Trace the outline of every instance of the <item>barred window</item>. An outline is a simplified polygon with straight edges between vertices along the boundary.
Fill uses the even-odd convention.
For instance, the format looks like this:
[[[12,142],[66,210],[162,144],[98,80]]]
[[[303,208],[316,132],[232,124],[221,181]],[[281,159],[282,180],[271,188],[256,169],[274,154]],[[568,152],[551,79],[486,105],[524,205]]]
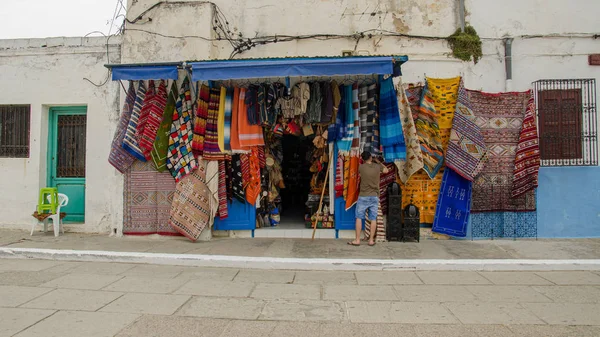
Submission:
[[[0,157],[7,158],[29,158],[30,118],[30,105],[0,105]]]
[[[537,111],[541,161],[542,166],[594,166],[598,164],[597,123],[596,90],[596,84],[594,79],[573,79],[571,80],[541,80],[534,83],[534,89]]]

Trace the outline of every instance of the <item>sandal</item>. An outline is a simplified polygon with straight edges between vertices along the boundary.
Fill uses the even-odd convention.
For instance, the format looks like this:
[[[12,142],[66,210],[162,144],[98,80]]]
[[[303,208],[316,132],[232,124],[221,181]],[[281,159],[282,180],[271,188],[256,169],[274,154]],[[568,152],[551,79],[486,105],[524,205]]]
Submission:
[[[371,247],[376,245],[376,244],[375,240],[373,243],[368,243],[368,246],[372,246]]]
[[[360,246],[360,243],[358,244],[352,241],[346,243],[349,245],[356,246]]]

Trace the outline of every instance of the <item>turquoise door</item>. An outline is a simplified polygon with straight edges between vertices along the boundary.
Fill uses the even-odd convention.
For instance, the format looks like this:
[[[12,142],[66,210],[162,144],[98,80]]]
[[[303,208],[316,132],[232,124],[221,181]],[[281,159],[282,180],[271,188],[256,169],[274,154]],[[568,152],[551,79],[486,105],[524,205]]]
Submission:
[[[50,109],[49,128],[47,185],[51,187],[57,187],[59,192],[68,196],[69,204],[60,210],[68,215],[63,222],[78,223],[83,223],[85,219],[85,188],[86,156],[86,107],[57,107]]]

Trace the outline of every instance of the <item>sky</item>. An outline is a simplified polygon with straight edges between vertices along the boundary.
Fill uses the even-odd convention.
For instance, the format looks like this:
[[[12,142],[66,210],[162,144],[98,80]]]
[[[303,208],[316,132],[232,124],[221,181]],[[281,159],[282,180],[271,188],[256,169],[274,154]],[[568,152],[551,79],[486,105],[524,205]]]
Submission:
[[[84,36],[94,31],[99,31],[107,35],[110,29],[113,34],[120,26],[123,17],[118,18],[111,30],[111,24],[119,0],[0,0],[0,39],[59,37],[63,36],[70,37]],[[98,32],[89,36],[102,36]],[[121,9],[121,14],[125,14],[125,10]],[[122,3],[126,5],[126,0]]]

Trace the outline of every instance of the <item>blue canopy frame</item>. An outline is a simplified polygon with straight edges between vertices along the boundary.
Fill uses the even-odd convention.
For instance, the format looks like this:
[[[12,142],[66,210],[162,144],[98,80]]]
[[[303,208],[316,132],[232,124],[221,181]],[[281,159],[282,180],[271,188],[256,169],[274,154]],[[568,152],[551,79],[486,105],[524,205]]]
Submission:
[[[126,64],[118,65],[107,65],[112,71],[112,81],[121,80],[167,80],[171,79],[176,80],[178,77],[178,69],[181,65],[181,63],[165,63],[163,64],[134,64],[130,65]]]

